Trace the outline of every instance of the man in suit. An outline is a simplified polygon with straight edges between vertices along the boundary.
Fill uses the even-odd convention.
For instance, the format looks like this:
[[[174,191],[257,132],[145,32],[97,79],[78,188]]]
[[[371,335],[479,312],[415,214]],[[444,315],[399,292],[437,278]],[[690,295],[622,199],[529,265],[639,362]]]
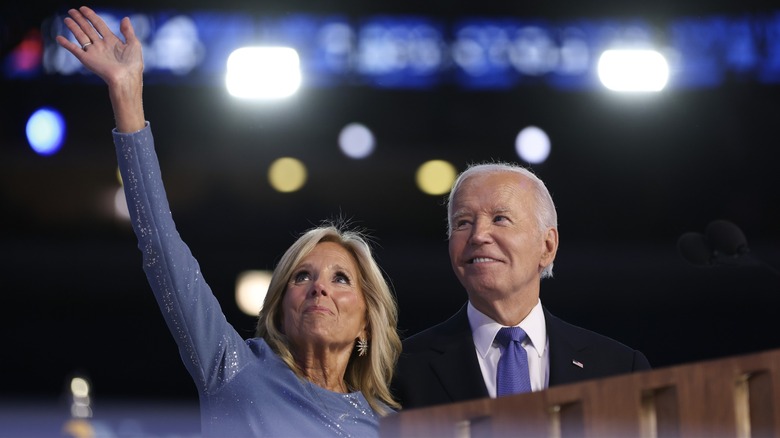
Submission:
[[[526,387],[536,391],[557,385],[650,369],[650,364],[642,353],[609,338],[562,321],[542,306],[539,295],[541,279],[552,276],[553,263],[558,247],[557,215],[553,201],[544,183],[526,168],[508,163],[491,163],[472,166],[459,175],[450,193],[448,204],[449,253],[453,270],[468,294],[468,302],[451,318],[405,340],[393,386],[395,394],[405,409],[504,395],[497,381],[502,353],[507,347],[496,342],[501,327],[520,327],[527,336],[519,343],[524,351],[522,361],[528,366]]]

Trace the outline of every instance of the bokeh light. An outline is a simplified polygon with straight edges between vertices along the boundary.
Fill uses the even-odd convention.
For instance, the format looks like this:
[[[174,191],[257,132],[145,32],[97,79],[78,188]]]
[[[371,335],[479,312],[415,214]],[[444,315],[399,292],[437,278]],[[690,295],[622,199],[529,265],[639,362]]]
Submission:
[[[423,192],[430,195],[441,195],[447,193],[452,186],[456,177],[456,168],[450,163],[443,160],[430,160],[421,165],[418,169],[416,175],[416,181],[419,189]]]
[[[534,126],[528,126],[520,131],[516,138],[515,147],[519,158],[530,164],[538,164],[544,162],[549,157],[551,146],[549,137],[545,131],[538,127]]]
[[[74,418],[88,418],[92,416],[90,392],[91,393],[90,384],[86,378],[76,376],[72,378],[70,383],[71,403],[71,416]]]
[[[269,181],[272,187],[279,192],[293,192],[299,190],[305,183],[307,179],[307,171],[305,166],[300,160],[289,157],[284,157],[276,160],[271,164],[268,175]]]
[[[350,123],[341,130],[338,141],[340,148],[345,155],[351,158],[360,159],[367,157],[373,152],[375,145],[375,139],[373,133],[365,126],[359,123]]]
[[[122,187],[119,187],[116,191],[114,197],[114,216],[121,220],[129,220],[130,218],[129,211],[126,199],[126,196]]]
[[[251,316],[257,316],[262,308],[263,302],[267,293],[271,278],[273,272],[265,270],[251,270],[242,272],[237,279],[235,297],[237,305],[242,312]]]
[[[40,108],[34,112],[28,120],[26,127],[26,133],[27,139],[32,149],[37,153],[45,156],[54,154],[60,149],[64,140],[65,132],[65,126],[63,116],[57,111],[50,108]]]

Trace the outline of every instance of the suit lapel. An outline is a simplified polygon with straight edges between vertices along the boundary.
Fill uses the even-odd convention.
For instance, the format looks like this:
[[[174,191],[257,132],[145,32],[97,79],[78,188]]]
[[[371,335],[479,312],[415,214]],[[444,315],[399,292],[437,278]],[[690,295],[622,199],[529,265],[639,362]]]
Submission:
[[[587,377],[587,370],[585,369],[588,365],[582,356],[582,351],[587,347],[587,343],[566,329],[568,325],[550,313],[545,308],[544,310],[550,350],[549,355],[549,365],[550,369],[549,386],[553,386],[580,381]]]
[[[431,348],[440,354],[429,362],[434,372],[439,379],[444,389],[453,401],[487,397],[487,392],[477,358],[465,305],[456,314],[442,325],[439,332],[438,341],[431,345]]]

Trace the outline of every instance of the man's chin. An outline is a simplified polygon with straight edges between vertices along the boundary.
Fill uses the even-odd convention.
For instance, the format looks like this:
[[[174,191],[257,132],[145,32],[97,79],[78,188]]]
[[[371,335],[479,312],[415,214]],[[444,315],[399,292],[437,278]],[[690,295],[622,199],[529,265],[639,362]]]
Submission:
[[[463,283],[470,298],[472,297],[484,300],[500,299],[506,295],[503,291],[494,284],[490,284],[470,282],[471,283]]]

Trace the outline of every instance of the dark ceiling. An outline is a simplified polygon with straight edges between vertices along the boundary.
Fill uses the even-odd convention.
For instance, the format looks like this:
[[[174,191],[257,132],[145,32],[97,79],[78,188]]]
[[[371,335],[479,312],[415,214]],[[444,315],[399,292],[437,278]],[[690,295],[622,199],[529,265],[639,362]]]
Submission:
[[[408,335],[446,318],[464,303],[465,295],[448,266],[443,198],[420,194],[413,185],[415,168],[426,159],[445,158],[460,168],[473,161],[517,159],[511,146],[518,128],[532,124],[545,127],[554,143],[550,160],[534,169],[548,184],[559,210],[561,241],[554,279],[542,282],[542,301],[552,312],[572,322],[603,333],[642,350],[657,367],[780,347],[780,338],[773,326],[780,308],[780,276],[760,264],[705,268],[689,265],[676,251],[677,238],[686,231],[701,231],[712,219],[730,219],[744,230],[756,259],[780,268],[780,217],[778,129],[780,86],[732,82],[715,89],[681,90],[632,101],[594,91],[563,91],[531,86],[499,91],[466,91],[443,87],[422,91],[350,87],[306,90],[278,108],[236,107],[221,90],[196,86],[148,85],[145,92],[146,115],[153,127],[175,219],[234,327],[250,336],[254,319],[240,313],[233,302],[235,275],[244,269],[271,268],[297,233],[324,219],[342,215],[373,232],[378,259],[393,283],[400,306],[400,328]],[[3,80],[0,90],[0,267],[0,332],[3,338],[3,395],[57,398],[72,373],[85,373],[104,397],[194,398],[196,394],[146,283],[134,237],[127,224],[105,219],[93,205],[116,185],[110,107],[103,85]],[[521,2],[492,8],[481,3],[455,7],[449,2],[315,2],[294,1],[263,5],[269,11],[335,11],[355,14],[412,13],[446,17],[473,15],[540,17],[652,17],[766,11],[766,4],[738,2],[645,2],[637,9],[624,2]],[[25,118],[44,100],[61,109],[72,124],[64,152],[47,159],[32,154],[23,138]],[[281,153],[306,154],[311,167],[310,184],[294,195],[273,194],[257,171]],[[332,145],[340,127],[357,119],[374,128],[379,144],[376,155],[359,162],[346,160]],[[3,55],[25,29],[71,5],[50,1],[47,6],[3,6]],[[263,13],[256,2],[141,2],[95,2],[112,7],[252,10]]]

